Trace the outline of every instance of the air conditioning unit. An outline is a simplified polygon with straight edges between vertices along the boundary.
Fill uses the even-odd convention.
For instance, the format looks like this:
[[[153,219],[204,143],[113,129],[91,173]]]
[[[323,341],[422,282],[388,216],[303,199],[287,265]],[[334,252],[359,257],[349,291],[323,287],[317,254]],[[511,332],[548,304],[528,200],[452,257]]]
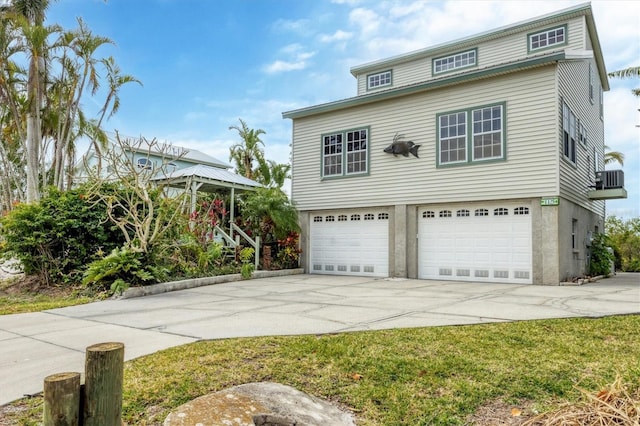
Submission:
[[[624,188],[624,174],[622,170],[607,170],[605,171],[596,171],[596,177],[595,182],[596,190],[601,190],[619,188]]]

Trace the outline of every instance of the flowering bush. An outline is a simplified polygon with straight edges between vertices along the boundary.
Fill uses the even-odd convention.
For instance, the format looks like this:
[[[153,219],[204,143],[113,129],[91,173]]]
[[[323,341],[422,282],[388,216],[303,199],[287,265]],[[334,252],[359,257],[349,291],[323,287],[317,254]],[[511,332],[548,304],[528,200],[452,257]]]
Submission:
[[[278,252],[276,258],[276,260],[282,269],[291,269],[299,267],[299,260],[301,251],[299,247],[299,233],[291,230],[285,239],[278,240]]]
[[[227,214],[228,213],[224,205],[224,200],[217,198],[210,201],[202,201],[190,215],[190,223],[191,231],[202,244],[205,244],[214,240],[214,226],[224,226],[224,222]]]

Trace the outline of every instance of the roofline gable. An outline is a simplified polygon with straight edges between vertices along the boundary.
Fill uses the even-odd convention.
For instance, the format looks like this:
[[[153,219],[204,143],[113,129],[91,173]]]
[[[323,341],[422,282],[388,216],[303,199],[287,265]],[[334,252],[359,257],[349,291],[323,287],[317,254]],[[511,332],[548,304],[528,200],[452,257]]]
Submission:
[[[603,90],[608,91],[609,87],[608,79],[600,44],[590,3],[584,3],[561,10],[476,34],[422,49],[352,67],[350,71],[353,76],[372,72],[378,69],[391,67],[400,64],[463,49],[474,46],[482,42],[499,38],[515,33],[528,31],[557,23],[572,17],[585,16],[589,35],[591,40]]]
[[[525,69],[543,66],[567,59],[565,52],[554,52],[487,68],[469,71],[415,84],[353,97],[341,100],[284,112],[282,114],[283,118],[300,118],[380,101],[421,92],[483,78],[520,71]]]

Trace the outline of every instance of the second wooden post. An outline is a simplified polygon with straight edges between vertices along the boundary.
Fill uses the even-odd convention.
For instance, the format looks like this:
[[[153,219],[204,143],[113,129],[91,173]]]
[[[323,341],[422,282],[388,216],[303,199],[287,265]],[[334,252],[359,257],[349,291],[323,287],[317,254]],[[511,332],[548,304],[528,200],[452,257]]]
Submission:
[[[83,421],[85,426],[121,426],[122,408],[123,380],[124,354],[124,343],[109,342],[96,344],[86,348],[84,405],[83,410]]]

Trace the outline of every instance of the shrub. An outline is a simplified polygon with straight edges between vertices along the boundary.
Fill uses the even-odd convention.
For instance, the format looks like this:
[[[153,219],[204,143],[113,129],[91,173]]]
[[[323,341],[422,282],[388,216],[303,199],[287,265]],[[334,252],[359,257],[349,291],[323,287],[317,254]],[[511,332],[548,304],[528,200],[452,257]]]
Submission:
[[[299,248],[299,233],[292,230],[284,240],[278,240],[278,251],[276,257],[276,261],[281,269],[288,269],[297,268],[299,265],[299,259],[301,251]]]
[[[0,249],[3,258],[15,257],[20,261],[26,275],[39,275],[48,283],[70,282],[79,281],[79,275],[87,264],[122,244],[123,239],[114,227],[108,224],[104,207],[88,202],[85,196],[85,186],[72,190],[63,192],[53,188],[38,203],[20,204],[6,216],[1,219],[1,232],[5,242]]]
[[[251,262],[253,262],[253,257],[255,253],[254,249],[250,247],[246,247],[241,250],[239,256],[241,263],[241,274],[244,279],[250,279],[255,269],[255,264]]]
[[[597,233],[592,241],[591,250],[591,255],[589,267],[590,275],[594,276],[601,275],[609,275],[611,271],[611,264],[614,260],[613,254],[608,249],[610,244],[606,235],[605,234]]]
[[[280,239],[286,238],[290,231],[299,231],[298,216],[296,208],[290,201],[285,193],[277,188],[260,188],[245,195],[240,204],[240,215],[244,222],[243,226],[249,235],[260,235],[262,243],[267,243],[274,242]]]
[[[121,293],[132,285],[142,285],[160,281],[166,277],[166,270],[152,265],[148,262],[144,253],[127,248],[116,248],[110,254],[103,258],[95,261],[90,264],[84,274],[83,284],[93,286],[97,290],[109,290],[113,293]]]
[[[627,272],[640,272],[640,218],[636,217],[625,221],[614,216],[611,216],[606,219],[605,227],[607,235],[616,255],[616,266],[621,270]]]

